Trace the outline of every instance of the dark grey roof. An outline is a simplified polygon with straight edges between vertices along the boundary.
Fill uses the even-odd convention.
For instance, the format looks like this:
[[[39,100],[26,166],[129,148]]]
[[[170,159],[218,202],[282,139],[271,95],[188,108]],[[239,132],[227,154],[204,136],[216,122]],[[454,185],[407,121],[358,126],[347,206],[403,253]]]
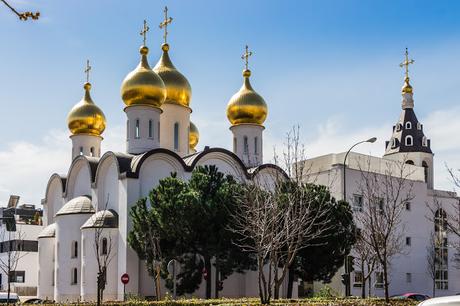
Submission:
[[[118,228],[118,215],[115,211],[110,209],[111,210],[102,210],[94,214],[85,222],[81,228],[83,229],[88,228]]]
[[[423,152],[432,154],[430,140],[425,137],[423,130],[423,125],[418,120],[413,109],[414,108],[407,108],[402,110],[400,117],[397,123],[393,128],[393,133],[390,141],[386,141],[386,146],[385,155],[387,155],[402,152],[406,153],[409,152]],[[406,136],[411,136],[413,141],[412,145],[406,145]],[[410,128],[407,128],[407,123],[410,122]]]
[[[56,225],[54,222],[53,224],[51,224],[46,227],[39,233],[38,238],[51,238],[55,237]]]
[[[56,216],[62,215],[73,214],[87,214],[94,213],[95,211],[92,205],[90,197],[86,196],[80,196],[71,200],[64,205],[56,214]]]

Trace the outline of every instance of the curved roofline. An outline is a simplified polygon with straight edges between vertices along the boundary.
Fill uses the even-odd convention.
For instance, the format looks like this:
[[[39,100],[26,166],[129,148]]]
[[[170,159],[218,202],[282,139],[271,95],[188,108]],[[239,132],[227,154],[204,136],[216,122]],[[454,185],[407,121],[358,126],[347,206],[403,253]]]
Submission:
[[[238,156],[234,153],[226,149],[217,147],[215,148],[210,148],[200,152],[196,153],[196,157],[194,157],[192,162],[188,165],[179,155],[172,151],[167,149],[161,148],[151,150],[143,154],[139,159],[133,160],[132,171],[128,176],[134,178],[138,178],[141,169],[143,164],[147,158],[155,154],[161,153],[166,154],[174,158],[182,165],[183,169],[187,172],[192,172],[195,168],[200,159],[201,159],[208,154],[213,153],[220,153],[225,154],[233,159],[240,167],[244,171],[242,171],[247,179],[252,179],[257,173],[266,168],[271,168],[281,172],[285,178],[289,178],[285,171],[278,166],[273,164],[263,164],[254,168],[248,168]],[[252,169],[254,171],[249,171]]]
[[[57,173],[53,173],[50,177],[47,184],[45,192],[45,199],[46,203],[48,200],[47,196],[48,196],[49,189],[52,181],[57,178],[60,179],[61,183],[61,188],[62,194],[61,194],[63,197],[66,191],[66,185],[67,177],[63,175],[61,175]]]
[[[107,209],[105,210],[101,210],[96,212],[82,225],[80,229],[84,229],[101,228],[118,228],[119,226],[119,216],[117,212],[115,210],[111,209]],[[115,219],[116,225],[114,226],[105,226],[103,220],[102,224],[103,222],[102,226],[95,226],[94,224],[91,226],[85,226],[86,223],[94,216],[102,212],[110,212],[113,216]]]
[[[66,197],[68,192],[69,183],[73,169],[77,163],[78,163],[82,160],[85,161],[87,166],[90,173],[91,179],[90,184],[94,183],[95,179],[95,177],[99,162],[100,158],[93,157],[89,157],[84,155],[80,155],[73,159],[70,167],[68,171],[65,190],[63,196]]]
[[[93,183],[95,188],[97,185],[98,179],[100,175],[102,165],[105,161],[105,160],[110,158],[111,157],[115,158],[115,163],[117,167],[118,174],[118,178],[120,179],[122,173],[130,172],[131,170],[131,162],[134,156],[118,152],[108,151],[107,152],[103,154],[103,156],[99,159],[95,175],[94,181]]]

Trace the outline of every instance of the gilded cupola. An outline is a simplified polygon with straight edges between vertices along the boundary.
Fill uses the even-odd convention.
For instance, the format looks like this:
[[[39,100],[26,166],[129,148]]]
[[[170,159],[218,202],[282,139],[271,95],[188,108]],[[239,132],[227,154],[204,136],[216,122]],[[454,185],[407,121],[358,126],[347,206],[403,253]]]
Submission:
[[[83,134],[96,136],[100,136],[105,129],[106,125],[106,119],[104,114],[100,108],[92,101],[90,94],[91,85],[88,81],[84,85],[85,93],[83,99],[80,101],[72,108],[67,117],[68,127],[72,135],[78,135]]]
[[[407,49],[406,47],[405,54],[405,59],[400,65],[401,68],[404,68],[405,75],[404,84],[402,88],[402,94],[408,93],[412,94],[413,93],[413,89],[411,85],[410,86],[409,69],[409,65],[413,64],[415,62],[413,59],[409,59],[408,47]]]
[[[248,68],[248,60],[252,53],[248,51],[248,46],[246,46],[246,50],[242,57],[245,62],[245,70],[243,70],[243,84],[239,91],[232,96],[227,106],[227,117],[232,125],[247,124],[251,124],[262,125],[266,119],[268,111],[267,105],[264,100],[251,86],[250,81],[251,72]]]
[[[199,133],[198,129],[194,123],[192,122],[190,122],[189,137],[189,146],[190,150],[194,151],[199,141]]]
[[[191,86],[185,76],[178,71],[173,64],[169,56],[169,51],[170,47],[167,41],[167,35],[168,33],[167,28],[173,19],[167,15],[168,10],[166,6],[164,11],[165,17],[164,21],[160,24],[160,28],[164,29],[164,42],[161,47],[163,53],[159,60],[153,69],[162,79],[166,88],[166,98],[165,103],[177,104],[185,107],[189,107],[191,98]]]
[[[147,57],[149,50],[145,44],[146,38],[146,34],[149,29],[144,19],[144,27],[140,34],[144,36],[144,43],[140,48],[140,61],[137,67],[126,76],[122,83],[121,90],[121,95],[126,106],[139,105],[146,105],[158,108],[160,108],[164,101],[165,101],[166,95],[165,85],[163,81],[151,68],[148,63]]]

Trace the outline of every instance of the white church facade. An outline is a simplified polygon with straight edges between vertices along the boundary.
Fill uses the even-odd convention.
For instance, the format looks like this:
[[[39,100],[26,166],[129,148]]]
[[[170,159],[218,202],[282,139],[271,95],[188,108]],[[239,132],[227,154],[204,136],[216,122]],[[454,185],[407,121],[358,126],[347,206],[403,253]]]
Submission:
[[[102,134],[106,125],[104,113],[92,100],[90,95],[91,85],[88,81],[84,85],[84,98],[73,107],[68,116],[68,124],[72,146],[72,162],[66,175],[53,174],[49,179],[43,203],[45,228],[39,236],[39,276],[38,297],[59,302],[70,301],[95,301],[97,292],[97,266],[94,248],[94,239],[97,216],[104,216],[103,234],[111,239],[114,252],[107,269],[107,282],[104,293],[104,300],[123,300],[124,293],[145,296],[154,296],[154,281],[149,276],[143,262],[139,260],[136,253],[128,246],[127,237],[131,227],[129,211],[138,199],[147,196],[160,180],[174,173],[180,178],[187,180],[197,165],[216,165],[219,170],[243,181],[262,177],[266,180],[278,177],[281,169],[271,164],[262,164],[263,124],[267,116],[267,106],[263,98],[250,85],[250,69],[243,70],[243,86],[230,100],[227,106],[227,114],[233,139],[229,132],[229,140],[233,142],[233,152],[220,148],[205,147],[200,153],[195,150],[199,136],[197,127],[190,121],[191,107],[191,87],[187,80],[174,66],[169,56],[169,46],[166,42],[161,46],[162,54],[153,70],[149,65],[147,57],[149,50],[145,45],[146,24],[144,26],[144,44],[140,49],[140,63],[122,82],[121,94],[127,119],[126,124],[126,139],[126,152],[101,152]],[[252,273],[234,275],[225,281],[223,296],[258,296],[257,286]],[[126,273],[131,277],[125,289],[119,278]],[[204,296],[204,287],[195,295]],[[246,59],[251,54],[246,50]],[[90,68],[88,63],[87,74]]]

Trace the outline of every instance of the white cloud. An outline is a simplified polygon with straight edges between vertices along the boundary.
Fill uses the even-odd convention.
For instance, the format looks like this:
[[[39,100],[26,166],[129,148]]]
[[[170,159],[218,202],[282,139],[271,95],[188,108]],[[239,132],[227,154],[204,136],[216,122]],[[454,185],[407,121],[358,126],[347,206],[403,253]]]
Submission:
[[[67,131],[59,130],[51,130],[41,140],[35,143],[24,141],[18,141],[7,144],[0,152],[0,204],[5,204],[10,194],[20,194],[23,203],[39,204],[44,195],[47,180],[52,173],[67,173],[71,158],[71,143]],[[357,147],[354,151],[380,156],[384,153],[384,143],[391,135],[391,128],[394,122],[389,121],[379,123],[356,130],[351,130],[347,126],[347,119],[341,116],[333,116],[315,128],[303,125],[303,129],[309,128],[305,141],[308,157],[313,157],[324,154],[342,152],[358,141],[372,137],[377,137],[378,141],[373,144],[363,144]],[[435,187],[444,189],[452,190],[453,186],[449,178],[445,165],[460,170],[460,160],[457,155],[460,150],[460,137],[456,134],[460,133],[460,107],[454,107],[450,109],[436,111],[421,119],[427,136],[432,139],[432,148],[435,153]],[[205,145],[221,146],[231,142],[231,133],[223,122],[202,121],[197,119],[202,134],[201,147]],[[108,150],[124,152],[125,148],[125,126],[114,126],[105,132],[102,147],[103,152]],[[284,139],[275,137],[266,130],[264,138],[264,146],[265,162],[272,161],[274,146],[280,154],[283,148]]]

